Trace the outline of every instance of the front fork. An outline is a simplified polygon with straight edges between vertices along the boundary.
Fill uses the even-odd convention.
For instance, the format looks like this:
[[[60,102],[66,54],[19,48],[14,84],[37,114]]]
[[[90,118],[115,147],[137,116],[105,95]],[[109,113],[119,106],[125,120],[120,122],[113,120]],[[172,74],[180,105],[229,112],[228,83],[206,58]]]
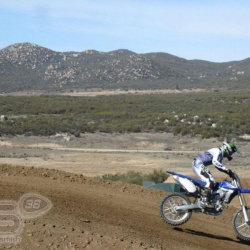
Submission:
[[[246,211],[246,207],[243,201],[242,196],[242,195],[238,189],[238,195],[239,199],[242,209],[245,221],[245,223],[249,224],[249,219]]]
[[[246,207],[247,207],[244,201],[243,196],[240,190],[241,190],[242,186],[241,188],[240,179],[239,181],[238,176],[235,180],[234,178],[234,187],[235,185],[238,189],[238,195],[241,207],[242,207],[242,211],[244,216],[245,222],[245,223],[249,225],[250,222],[247,214]]]

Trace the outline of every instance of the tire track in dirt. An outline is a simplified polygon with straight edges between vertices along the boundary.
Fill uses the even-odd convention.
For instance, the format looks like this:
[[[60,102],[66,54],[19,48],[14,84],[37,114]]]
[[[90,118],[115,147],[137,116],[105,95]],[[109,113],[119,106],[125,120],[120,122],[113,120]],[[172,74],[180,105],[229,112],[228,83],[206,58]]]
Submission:
[[[0,191],[1,199],[17,200],[24,194],[30,192],[37,193],[46,197],[52,202],[53,208],[46,214],[36,219],[25,221],[21,242],[16,246],[10,244],[6,246],[0,245],[0,249],[7,247],[15,249],[103,249],[187,249],[226,249],[230,250],[237,249],[249,249],[249,245],[239,242],[234,234],[231,219],[235,211],[233,207],[228,207],[220,217],[207,216],[202,214],[193,214],[189,222],[180,227],[171,227],[161,220],[158,209],[159,204],[166,193],[162,191],[139,186],[102,180],[50,169],[43,169],[4,165],[0,165]]]

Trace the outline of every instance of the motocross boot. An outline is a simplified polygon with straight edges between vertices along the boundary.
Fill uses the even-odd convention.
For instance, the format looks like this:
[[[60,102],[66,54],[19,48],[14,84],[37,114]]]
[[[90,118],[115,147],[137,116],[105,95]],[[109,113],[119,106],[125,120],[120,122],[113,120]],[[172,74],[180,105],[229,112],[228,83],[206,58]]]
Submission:
[[[217,182],[213,188],[213,193],[215,193],[215,196],[213,197],[213,201],[212,201],[214,205],[214,207],[216,211],[220,211],[222,209],[222,205],[220,203],[220,194],[216,194],[216,192],[218,188],[218,184]]]
[[[213,197],[213,201],[214,207],[216,211],[220,211],[222,208],[222,204],[221,206],[220,201],[219,196],[220,198],[219,194],[216,194],[214,198]]]
[[[220,204],[215,204],[215,210],[218,211],[222,210],[222,205]]]
[[[207,205],[211,205],[210,201],[211,199],[211,189],[209,188],[205,188],[204,191],[204,201],[205,201]]]

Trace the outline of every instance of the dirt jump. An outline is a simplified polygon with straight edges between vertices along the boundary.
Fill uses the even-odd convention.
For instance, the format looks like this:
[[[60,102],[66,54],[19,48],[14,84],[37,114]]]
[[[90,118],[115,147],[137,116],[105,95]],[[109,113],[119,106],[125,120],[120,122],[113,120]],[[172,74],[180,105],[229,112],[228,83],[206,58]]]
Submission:
[[[216,217],[200,214],[194,214],[188,223],[180,227],[173,227],[165,223],[159,215],[159,205],[166,192],[141,186],[108,181],[65,172],[58,170],[16,166],[1,164],[0,169],[0,190],[1,200],[12,200],[17,202],[23,194],[32,193],[40,195],[50,200],[52,206],[47,212],[35,218],[23,219],[22,232],[14,242],[1,242],[0,249],[92,249],[96,250],[111,249],[191,249],[233,249],[249,249],[249,245],[237,239],[232,226],[232,217],[236,210],[235,206],[230,206],[225,209],[222,215]],[[243,183],[250,185],[249,180]]]

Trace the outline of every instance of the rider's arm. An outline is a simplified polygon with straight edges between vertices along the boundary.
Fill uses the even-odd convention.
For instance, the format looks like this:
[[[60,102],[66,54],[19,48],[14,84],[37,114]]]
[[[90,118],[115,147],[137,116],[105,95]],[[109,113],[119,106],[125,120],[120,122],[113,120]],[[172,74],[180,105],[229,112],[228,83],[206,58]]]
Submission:
[[[212,152],[209,153],[212,153],[213,157],[212,159],[212,163],[218,170],[223,172],[227,172],[228,170],[222,163],[222,159],[223,157],[221,152],[220,149],[216,148],[212,149]]]

